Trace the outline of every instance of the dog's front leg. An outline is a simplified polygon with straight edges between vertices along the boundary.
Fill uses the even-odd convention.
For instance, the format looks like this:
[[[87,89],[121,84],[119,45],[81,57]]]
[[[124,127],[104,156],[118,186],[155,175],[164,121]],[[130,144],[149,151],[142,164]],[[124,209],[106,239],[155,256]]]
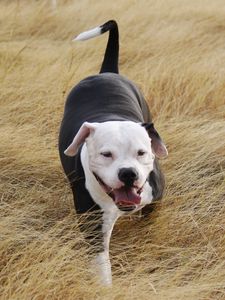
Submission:
[[[113,212],[112,211],[108,212],[104,212],[102,217],[103,221],[102,225],[103,241],[103,251],[99,252],[94,260],[94,264],[97,269],[97,274],[100,280],[101,284],[105,285],[106,286],[110,286],[112,283],[111,265],[110,261],[109,252],[109,248],[110,240],[113,228],[115,223],[119,216],[117,212]]]
[[[105,286],[109,286],[113,283],[112,282],[111,265],[109,255],[109,250],[104,250],[104,251],[99,253],[95,259],[94,263],[95,267],[97,270],[97,275],[101,284]]]

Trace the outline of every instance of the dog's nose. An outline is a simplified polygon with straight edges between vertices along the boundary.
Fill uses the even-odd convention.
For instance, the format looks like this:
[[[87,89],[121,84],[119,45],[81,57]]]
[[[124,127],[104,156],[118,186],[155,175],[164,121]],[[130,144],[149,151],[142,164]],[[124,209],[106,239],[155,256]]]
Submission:
[[[137,171],[133,168],[121,168],[118,173],[118,177],[124,184],[128,186],[132,186],[134,182],[134,181],[138,179],[138,175]]]

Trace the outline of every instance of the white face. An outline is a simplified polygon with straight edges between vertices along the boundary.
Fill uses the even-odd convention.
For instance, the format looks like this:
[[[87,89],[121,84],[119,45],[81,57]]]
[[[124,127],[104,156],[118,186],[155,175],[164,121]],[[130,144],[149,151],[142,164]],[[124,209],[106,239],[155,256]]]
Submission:
[[[151,141],[144,127],[137,123],[129,121],[108,121],[110,122],[98,123],[94,131],[90,134],[86,140],[89,158],[89,164],[90,170],[96,174],[106,185],[113,189],[120,189],[124,184],[118,177],[119,170],[123,168],[131,168],[136,171],[137,177],[133,185],[138,188],[141,188],[144,184],[149,174],[153,169],[154,154],[152,152],[151,145]]]

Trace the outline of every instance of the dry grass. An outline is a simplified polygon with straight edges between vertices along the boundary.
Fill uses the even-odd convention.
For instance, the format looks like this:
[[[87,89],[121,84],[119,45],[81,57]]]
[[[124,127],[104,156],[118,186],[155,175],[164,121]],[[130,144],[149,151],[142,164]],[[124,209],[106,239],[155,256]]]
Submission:
[[[2,0],[0,4],[0,76],[1,80],[0,151],[1,182],[0,257],[0,299],[74,299],[78,300],[107,299],[162,299],[166,300],[185,299],[225,299],[225,137],[225,17],[224,0],[216,0],[124,1],[84,1],[60,0],[57,12],[52,12],[48,1]],[[121,72],[138,83],[149,101],[156,124],[169,148],[169,157],[163,164],[167,180],[167,188],[165,197],[148,219],[140,220],[136,217],[122,219],[115,228],[111,244],[114,279],[114,285],[111,290],[98,286],[88,272],[87,247],[77,227],[79,221],[74,211],[71,194],[59,162],[57,147],[57,136],[66,95],[72,86],[85,76],[98,72],[106,42],[107,36],[81,43],[71,44],[71,38],[82,31],[114,17],[120,25],[121,46],[120,65]]]

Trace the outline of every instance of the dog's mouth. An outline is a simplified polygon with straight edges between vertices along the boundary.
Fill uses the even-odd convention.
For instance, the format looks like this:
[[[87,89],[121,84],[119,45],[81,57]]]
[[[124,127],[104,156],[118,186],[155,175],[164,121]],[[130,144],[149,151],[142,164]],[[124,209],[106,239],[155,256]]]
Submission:
[[[128,187],[129,186],[124,186],[120,188],[116,189],[113,189],[104,183],[101,178],[100,178],[95,174],[94,174],[97,180],[106,193],[111,197],[119,209],[125,211],[130,211],[135,209],[141,202],[141,194],[143,190],[143,187],[139,188],[134,186]]]

